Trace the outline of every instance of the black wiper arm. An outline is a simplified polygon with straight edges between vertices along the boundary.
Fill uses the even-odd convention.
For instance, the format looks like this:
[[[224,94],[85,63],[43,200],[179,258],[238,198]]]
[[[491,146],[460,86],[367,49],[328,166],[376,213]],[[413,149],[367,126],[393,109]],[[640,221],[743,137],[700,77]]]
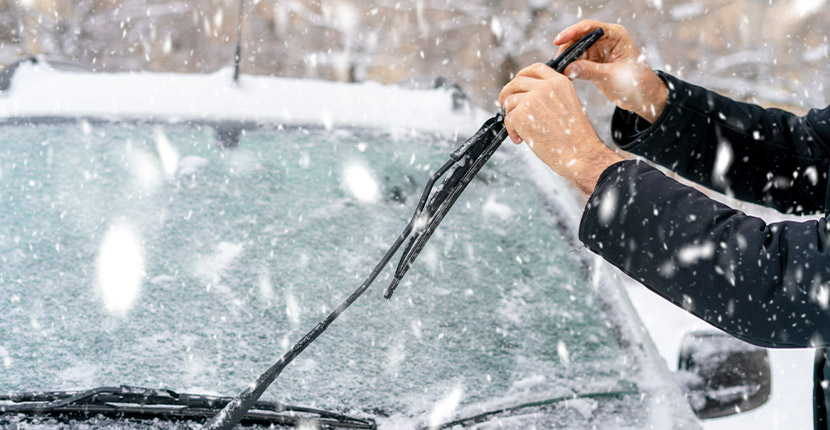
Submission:
[[[385,291],[384,297],[390,298],[396,288],[446,214],[472,179],[489,159],[508,135],[504,123],[504,108],[483,124],[480,129],[450,156],[450,160],[429,181],[412,220],[416,222],[413,235],[409,240],[404,250],[391,282]],[[559,73],[563,73],[566,67],[581,56],[597,41],[604,35],[602,28],[597,28],[570,46],[560,55],[545,64]],[[453,170],[425,205],[434,181],[445,173],[452,165]]]
[[[4,395],[0,393],[0,414],[53,415],[94,415],[101,414],[121,417],[156,418],[187,420],[202,420],[212,417],[234,399],[230,397],[226,397],[180,393],[169,390],[127,386],[118,387],[100,387],[83,391],[63,391],[23,392]],[[266,401],[257,401],[240,421],[253,424],[296,426],[302,423],[309,423],[321,428],[337,428],[376,429],[374,420],[351,417],[336,412]]]

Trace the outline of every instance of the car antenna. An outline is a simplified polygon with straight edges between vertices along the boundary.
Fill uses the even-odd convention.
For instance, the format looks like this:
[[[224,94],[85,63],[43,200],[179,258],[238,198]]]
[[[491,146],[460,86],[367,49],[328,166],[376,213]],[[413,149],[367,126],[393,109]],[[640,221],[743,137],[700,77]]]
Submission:
[[[503,108],[493,117],[486,121],[476,133],[450,155],[450,159],[430,177],[413,216],[402,232],[364,282],[335,309],[302,338],[273,365],[204,425],[204,430],[230,430],[240,421],[273,381],[277,378],[284,368],[325,331],[328,326],[368,289],[410,233],[414,232],[405,249],[392,281],[384,295],[388,299],[438,225],[468,184],[507,136]],[[545,64],[560,73],[572,62],[577,59],[604,34],[602,28],[597,28],[573,44],[559,56]],[[437,180],[452,169],[437,191],[430,196],[433,186]]]
[[[234,83],[238,85],[239,81],[239,77],[241,57],[242,28],[243,22],[244,0],[239,0],[239,6],[237,28],[237,37],[235,50],[234,63],[234,68],[233,79]]]

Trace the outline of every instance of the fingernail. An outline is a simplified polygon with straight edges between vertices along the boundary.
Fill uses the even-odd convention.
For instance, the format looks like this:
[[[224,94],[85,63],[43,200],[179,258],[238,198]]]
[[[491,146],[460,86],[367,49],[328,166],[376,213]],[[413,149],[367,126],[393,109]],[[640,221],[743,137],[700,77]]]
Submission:
[[[555,38],[554,41],[555,44],[558,43],[558,42],[562,35],[561,31]]]
[[[579,66],[576,64],[572,64],[569,68],[568,76],[570,79],[574,79],[579,76],[581,70]]]

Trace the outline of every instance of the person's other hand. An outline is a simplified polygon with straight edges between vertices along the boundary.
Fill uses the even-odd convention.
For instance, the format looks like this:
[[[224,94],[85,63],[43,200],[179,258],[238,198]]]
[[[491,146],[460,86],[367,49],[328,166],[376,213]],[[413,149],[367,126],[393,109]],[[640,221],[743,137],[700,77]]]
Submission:
[[[542,63],[537,63],[520,71],[513,80],[504,87],[499,96],[499,103],[505,108],[505,125],[512,140],[517,144],[525,141],[535,154],[553,170],[573,183],[585,193],[590,196],[602,170],[623,158],[602,143],[597,135],[578,97],[571,80]]]
[[[657,119],[665,107],[668,92],[664,83],[646,63],[639,49],[634,43],[624,26],[591,20],[584,20],[563,30],[554,40],[554,44],[560,46],[557,56],[584,35],[599,27],[603,28],[604,34],[580,59],[572,63],[565,69],[564,74],[569,77],[587,80],[595,84],[606,97],[620,108],[636,113],[651,123]]]

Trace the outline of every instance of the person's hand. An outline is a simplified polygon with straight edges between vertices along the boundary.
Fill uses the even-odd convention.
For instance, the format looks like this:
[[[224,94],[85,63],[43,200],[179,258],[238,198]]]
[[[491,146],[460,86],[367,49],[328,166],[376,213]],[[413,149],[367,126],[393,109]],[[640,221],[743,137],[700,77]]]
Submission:
[[[514,79],[504,87],[499,96],[499,103],[505,108],[505,124],[511,139],[517,144],[525,141],[535,154],[553,170],[573,183],[587,195],[591,194],[602,170],[623,158],[602,143],[597,135],[578,97],[571,80],[542,63],[537,63],[520,71]]]
[[[564,74],[569,77],[587,80],[595,84],[606,97],[622,109],[636,113],[651,123],[659,117],[665,107],[668,93],[665,84],[646,63],[639,49],[634,43],[626,30],[623,26],[591,20],[584,20],[563,30],[554,40],[554,44],[560,46],[557,56],[581,37],[598,27],[604,28],[604,35],[580,59],[572,63],[565,69]]]

